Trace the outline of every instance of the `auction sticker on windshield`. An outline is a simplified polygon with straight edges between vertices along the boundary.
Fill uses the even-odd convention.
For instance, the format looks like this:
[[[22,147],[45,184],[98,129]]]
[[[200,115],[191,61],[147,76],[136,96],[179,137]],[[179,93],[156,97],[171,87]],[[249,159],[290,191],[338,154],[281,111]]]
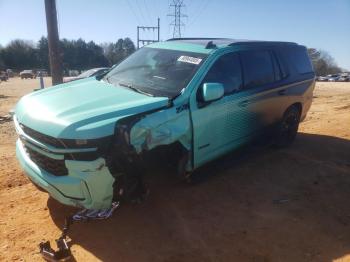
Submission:
[[[202,60],[201,58],[192,57],[188,56],[180,56],[177,61],[188,63],[194,64],[198,65]]]

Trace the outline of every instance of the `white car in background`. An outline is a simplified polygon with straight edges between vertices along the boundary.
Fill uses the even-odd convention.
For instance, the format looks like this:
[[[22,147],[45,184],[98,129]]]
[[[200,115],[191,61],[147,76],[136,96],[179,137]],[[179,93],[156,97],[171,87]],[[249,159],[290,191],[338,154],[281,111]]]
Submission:
[[[28,79],[26,78],[35,79],[36,77],[36,76],[33,70],[24,70],[19,73],[21,74],[19,74],[21,79]]]
[[[63,82],[69,82],[85,78],[90,77],[96,76],[101,74],[105,73],[111,69],[109,68],[105,68],[106,67],[102,68],[94,68],[86,71],[77,76],[68,77],[64,77]]]
[[[328,75],[329,78],[328,79],[329,82],[336,82],[340,76],[338,74],[334,74],[332,75]]]
[[[329,78],[326,76],[318,76],[316,79],[316,81],[322,81],[323,82],[328,81]]]

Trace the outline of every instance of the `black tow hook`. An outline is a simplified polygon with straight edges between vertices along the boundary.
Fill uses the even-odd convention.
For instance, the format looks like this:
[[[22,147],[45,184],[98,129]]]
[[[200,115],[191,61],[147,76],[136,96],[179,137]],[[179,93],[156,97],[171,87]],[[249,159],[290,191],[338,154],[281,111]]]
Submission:
[[[45,260],[54,262],[59,261],[67,261],[72,258],[72,254],[70,248],[67,243],[66,237],[71,224],[73,223],[73,220],[71,216],[65,219],[65,225],[62,231],[61,237],[56,240],[56,242],[58,250],[56,251],[52,248],[49,241],[43,242],[42,241],[39,245],[40,252],[42,256]]]

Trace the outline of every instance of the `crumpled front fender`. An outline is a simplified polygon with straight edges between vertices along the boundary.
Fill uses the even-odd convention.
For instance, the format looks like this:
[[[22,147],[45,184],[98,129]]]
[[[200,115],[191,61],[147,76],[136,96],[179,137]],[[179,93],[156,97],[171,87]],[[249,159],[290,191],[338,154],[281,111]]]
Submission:
[[[192,134],[189,110],[184,110],[179,112],[178,108],[173,107],[168,109],[162,110],[146,116],[133,125],[130,131],[130,143],[135,149],[137,153],[141,153],[143,151],[147,151],[161,145],[168,145],[178,141],[189,151],[191,148]]]

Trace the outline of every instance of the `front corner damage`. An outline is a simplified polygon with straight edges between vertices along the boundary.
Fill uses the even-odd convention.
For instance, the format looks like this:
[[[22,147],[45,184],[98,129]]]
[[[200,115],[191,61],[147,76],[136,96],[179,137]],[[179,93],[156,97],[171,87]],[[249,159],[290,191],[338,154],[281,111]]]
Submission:
[[[141,200],[148,192],[143,181],[142,173],[150,166],[152,166],[151,162],[156,165],[160,165],[166,163],[170,166],[175,167],[178,175],[183,176],[192,170],[192,138],[191,125],[189,111],[185,110],[180,112],[173,107],[158,111],[131,116],[120,120],[116,123],[115,136],[115,141],[110,155],[107,161],[107,165],[115,177],[114,189],[115,199],[138,199],[141,195]]]
[[[66,165],[72,177],[77,177],[82,185],[80,187],[83,192],[83,195],[88,196],[84,203],[84,207],[90,209],[103,209],[108,208],[111,206],[113,199],[113,185],[115,181],[115,177],[111,174],[106,164],[106,160],[101,157],[93,161],[76,161],[66,160]],[[77,202],[77,206],[80,206],[79,202]]]
[[[191,131],[190,119],[188,110],[177,113],[175,108],[157,112],[151,115],[146,116],[132,126],[130,133],[130,143],[135,149],[138,154],[144,151],[149,151],[161,145],[169,145],[178,141],[186,150],[190,151],[192,138]]]

